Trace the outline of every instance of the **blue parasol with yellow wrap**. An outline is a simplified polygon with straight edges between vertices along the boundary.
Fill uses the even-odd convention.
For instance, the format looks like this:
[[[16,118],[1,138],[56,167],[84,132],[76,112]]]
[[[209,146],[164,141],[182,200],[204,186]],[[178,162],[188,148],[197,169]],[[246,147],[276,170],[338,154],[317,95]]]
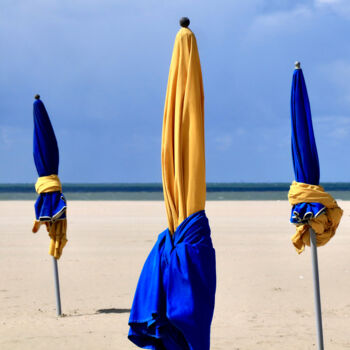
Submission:
[[[168,228],[160,234],[143,267],[136,290],[129,320],[129,339],[141,348],[149,349],[184,350],[210,350],[210,330],[214,307],[216,284],[216,276],[215,253],[210,236],[211,232],[205,212],[206,187],[205,174],[204,117],[204,97],[202,75],[196,39],[192,31],[188,28],[189,22],[188,18],[183,18],[179,21],[182,27],[176,37],[170,66],[167,91],[164,110],[162,142],[162,167],[163,189],[168,222]]]
[[[323,335],[320,294],[318,265],[317,254],[317,246],[323,246],[334,236],[341,219],[343,211],[331,195],[326,192],[323,187],[319,185],[320,175],[319,162],[312,122],[310,105],[303,73],[299,62],[296,62],[293,77],[291,95],[292,154],[295,178],[290,188],[288,196],[289,201],[292,206],[291,222],[296,225],[296,232],[292,238],[292,243],[299,254],[302,253],[306,245],[310,246],[312,259],[314,285],[316,320],[318,349],[323,350]]]
[[[50,238],[49,253],[53,258],[56,288],[57,308],[58,315],[61,315],[61,308],[58,277],[57,260],[61,257],[63,249],[67,242],[66,234],[67,226],[66,211],[67,207],[65,198],[62,193],[62,186],[58,176],[59,158],[59,152],[56,137],[49,117],[45,107],[38,94],[36,95],[33,107],[34,126],[33,151],[34,161],[39,177],[35,185],[36,191],[39,195],[35,205],[35,219],[32,231],[34,234],[39,230],[41,225],[45,225]]]

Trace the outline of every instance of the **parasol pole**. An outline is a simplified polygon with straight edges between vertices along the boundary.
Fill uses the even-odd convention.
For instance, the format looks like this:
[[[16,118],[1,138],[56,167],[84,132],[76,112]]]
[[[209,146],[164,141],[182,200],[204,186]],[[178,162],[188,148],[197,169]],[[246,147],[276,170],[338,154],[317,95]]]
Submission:
[[[316,236],[314,231],[311,227],[309,228],[310,238],[311,255],[312,261],[313,278],[314,290],[315,306],[316,318],[317,338],[318,350],[324,350],[323,333],[322,320],[321,303],[320,294],[319,277],[318,262],[317,249]]]
[[[60,289],[59,280],[58,270],[57,259],[54,257],[52,257],[53,261],[54,276],[55,284],[56,301],[57,309],[57,316],[61,316],[62,315],[61,308]]]
[[[312,259],[313,280],[314,290],[315,308],[316,318],[317,340],[317,350],[324,350],[323,331],[322,322],[321,301],[320,296],[319,275],[318,262],[317,249],[316,236],[314,231],[310,226],[309,230],[310,236],[311,259]],[[295,69],[300,69],[300,62],[296,60],[295,65]]]

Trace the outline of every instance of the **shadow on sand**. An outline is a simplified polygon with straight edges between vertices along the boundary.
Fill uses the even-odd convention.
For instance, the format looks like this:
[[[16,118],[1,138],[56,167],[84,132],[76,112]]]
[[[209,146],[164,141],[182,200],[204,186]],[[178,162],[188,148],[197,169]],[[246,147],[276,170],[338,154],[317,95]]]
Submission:
[[[125,308],[119,308],[121,309],[115,308],[108,308],[104,309],[99,309],[97,310],[93,313],[87,313],[85,314],[79,313],[79,310],[75,310],[74,312],[69,314],[64,314],[64,313],[59,317],[73,317],[92,316],[102,314],[119,314],[130,313],[131,309]]]
[[[113,314],[130,313],[131,309],[121,309],[113,308],[110,308],[106,309],[100,309],[96,311],[96,314],[102,314],[100,313],[107,314]]]

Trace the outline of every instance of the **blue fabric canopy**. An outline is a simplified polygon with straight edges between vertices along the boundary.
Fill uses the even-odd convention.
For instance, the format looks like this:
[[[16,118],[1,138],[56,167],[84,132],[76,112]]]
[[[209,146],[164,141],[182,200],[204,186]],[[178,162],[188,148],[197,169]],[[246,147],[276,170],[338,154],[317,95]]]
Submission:
[[[307,91],[302,69],[294,69],[291,93],[291,114],[292,134],[291,138],[292,154],[295,177],[295,181],[315,185],[319,185],[320,173],[318,156],[313,129],[310,105]],[[307,221],[313,217],[316,217],[325,211],[325,207],[319,203],[300,203],[292,207],[291,223],[302,223]]]
[[[216,285],[216,272],[215,253],[211,240],[209,223],[204,211],[200,211],[191,215],[180,224],[172,236],[168,228],[159,235],[158,239],[147,259],[140,276],[131,310],[129,322],[130,327],[129,339],[141,348],[159,350],[210,350],[210,327],[213,315]]]
[[[58,175],[59,159],[59,152],[56,137],[47,112],[43,103],[40,99],[36,99],[33,106],[34,127],[33,148],[33,152],[34,160],[39,177],[53,175]],[[35,204],[36,221],[48,221],[66,218],[66,202],[62,193],[58,191],[54,192],[40,194]]]
[[[34,124],[34,129],[33,150],[34,160],[39,176],[46,176],[54,174],[58,175],[59,157],[59,152],[54,131],[44,104],[40,99],[36,99],[33,106]]]

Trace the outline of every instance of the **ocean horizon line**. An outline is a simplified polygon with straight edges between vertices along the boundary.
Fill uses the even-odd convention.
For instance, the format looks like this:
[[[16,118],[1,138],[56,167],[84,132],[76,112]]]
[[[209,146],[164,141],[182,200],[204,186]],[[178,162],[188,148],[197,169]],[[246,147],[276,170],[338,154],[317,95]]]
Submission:
[[[107,190],[122,191],[142,190],[159,191],[163,191],[163,186],[161,182],[80,182],[68,182],[62,184],[63,189],[70,191],[89,190],[94,189],[101,191]],[[241,191],[239,190],[248,191],[252,190],[254,191],[258,190],[267,191],[284,191],[289,189],[291,182],[206,182],[207,191]],[[11,183],[2,182],[4,183],[0,183],[0,192],[9,190],[14,191],[18,190],[19,191],[34,190],[35,186],[35,182]],[[350,190],[350,182],[321,182],[320,185],[333,190]]]
[[[153,182],[155,183],[63,183],[62,188],[63,192],[67,200],[163,200],[163,188],[162,183]],[[207,200],[286,200],[290,186],[290,182],[249,182],[207,182]],[[35,200],[37,197],[33,183],[0,183],[0,200]],[[320,184],[337,199],[350,200],[350,182],[326,182]]]

